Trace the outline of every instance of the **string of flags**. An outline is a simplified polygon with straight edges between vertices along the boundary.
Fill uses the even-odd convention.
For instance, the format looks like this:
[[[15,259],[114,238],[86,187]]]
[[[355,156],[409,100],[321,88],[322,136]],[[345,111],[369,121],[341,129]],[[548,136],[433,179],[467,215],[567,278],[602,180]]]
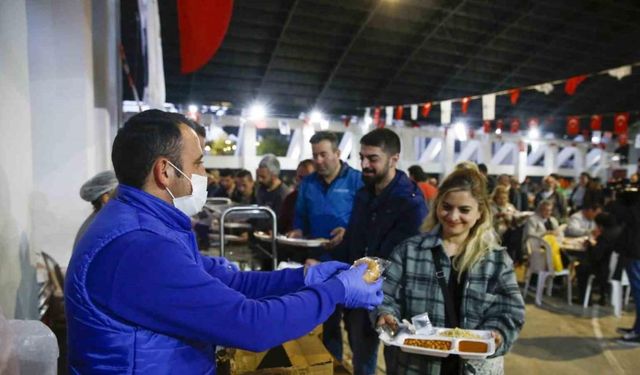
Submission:
[[[379,107],[365,107],[364,121],[378,127],[390,126],[394,120],[403,120],[405,112],[405,107],[409,109],[410,119],[415,127],[420,114],[426,120],[434,106],[440,105],[440,123],[444,125],[451,125],[453,103],[460,103],[461,113],[466,114],[471,101],[480,99],[482,103],[483,132],[487,133],[491,132],[492,122],[496,121],[496,130],[503,131],[505,120],[501,119],[496,120],[496,96],[508,95],[511,105],[516,106],[523,91],[535,91],[548,95],[555,90],[557,85],[564,85],[564,93],[570,96],[574,95],[584,81],[591,77],[601,75],[607,75],[620,80],[632,74],[633,68],[640,66],[640,61],[630,64],[593,73],[580,75],[564,79],[551,81],[528,86],[479,95],[468,96],[439,101]],[[619,143],[626,142],[630,115],[636,112],[620,112],[620,113],[567,116],[566,130],[568,135],[576,135],[580,133],[582,118],[589,117],[589,130],[596,132],[602,131],[602,116],[613,116],[614,128],[612,132],[620,137]],[[508,120],[509,129],[513,133],[517,133],[520,129],[521,124],[518,118]],[[526,122],[530,129],[539,126],[540,122],[538,118],[531,118]],[[384,119],[381,111],[384,107]]]

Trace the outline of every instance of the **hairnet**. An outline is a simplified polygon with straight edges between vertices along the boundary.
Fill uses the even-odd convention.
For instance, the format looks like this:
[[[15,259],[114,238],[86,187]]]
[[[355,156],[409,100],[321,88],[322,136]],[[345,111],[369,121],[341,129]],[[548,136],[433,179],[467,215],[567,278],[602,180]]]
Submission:
[[[80,196],[84,201],[93,202],[105,193],[107,193],[116,188],[118,181],[114,172],[112,171],[106,171],[99,173],[83,184],[80,190]]]

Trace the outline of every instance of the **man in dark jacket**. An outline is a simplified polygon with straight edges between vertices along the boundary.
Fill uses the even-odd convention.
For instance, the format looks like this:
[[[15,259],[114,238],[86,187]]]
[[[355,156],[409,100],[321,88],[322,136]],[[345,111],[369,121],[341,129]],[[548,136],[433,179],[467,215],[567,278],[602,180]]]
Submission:
[[[362,178],[365,184],[356,194],[352,213],[345,237],[340,247],[336,249],[336,255],[341,259],[350,263],[364,256],[388,258],[394,247],[404,240],[419,233],[419,228],[427,212],[424,197],[419,187],[403,172],[396,169],[400,151],[400,140],[392,130],[382,128],[373,130],[362,138],[360,155],[362,170]],[[378,345],[378,335],[374,329],[367,310],[362,309],[345,309],[344,316],[346,329],[353,354],[353,362],[354,374],[376,374]]]

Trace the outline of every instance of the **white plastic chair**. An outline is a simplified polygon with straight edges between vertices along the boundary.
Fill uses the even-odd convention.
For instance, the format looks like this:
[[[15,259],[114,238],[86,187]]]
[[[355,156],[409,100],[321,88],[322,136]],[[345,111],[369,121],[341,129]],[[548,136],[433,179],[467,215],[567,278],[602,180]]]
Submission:
[[[619,254],[613,251],[609,263],[609,268],[608,281],[611,286],[611,304],[614,309],[614,314],[616,317],[620,317],[622,312],[623,300],[622,294],[625,287],[627,288],[624,298],[624,306],[626,307],[629,303],[631,288],[626,271],[622,270],[621,280],[614,280],[612,277],[616,269],[619,258]],[[592,285],[596,275],[589,275],[585,292],[585,296],[583,302],[583,309],[588,307],[592,290]]]
[[[525,299],[529,286],[532,273],[538,275],[535,302],[539,307],[542,303],[542,297],[547,279],[552,279],[547,288],[547,295],[551,296],[553,284],[552,280],[556,277],[566,277],[567,289],[567,301],[570,306],[572,303],[572,293],[570,273],[569,269],[564,269],[560,271],[555,271],[553,264],[550,245],[543,239],[537,236],[530,235],[526,238],[525,245],[529,255],[529,263],[525,277],[525,284],[523,294],[523,299]]]

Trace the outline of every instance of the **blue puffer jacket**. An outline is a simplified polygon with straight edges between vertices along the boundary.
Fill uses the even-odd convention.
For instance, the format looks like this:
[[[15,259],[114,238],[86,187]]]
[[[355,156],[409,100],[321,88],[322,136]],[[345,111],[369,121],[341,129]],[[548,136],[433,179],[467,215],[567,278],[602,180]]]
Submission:
[[[261,351],[305,334],[329,317],[337,303],[344,303],[344,286],[335,278],[324,283],[305,287],[302,269],[271,272],[234,272],[212,258],[201,256],[198,252],[188,217],[166,202],[135,188],[120,185],[117,196],[102,209],[79,242],[68,267],[65,289],[70,371],[74,374],[215,374],[214,345]]]
[[[397,170],[394,178],[384,190],[378,196],[374,195],[371,187],[364,186],[357,192],[349,225],[343,241],[335,251],[336,259],[350,263],[364,256],[388,258],[394,247],[404,240],[419,233],[419,229],[428,212],[423,195],[420,189],[404,172]]]
[[[311,238],[331,238],[331,231],[338,227],[347,227],[349,221],[356,192],[363,186],[360,172],[350,167],[346,163],[342,163],[341,171],[334,181],[328,186],[317,173],[312,173],[303,180],[298,189],[298,197],[296,203],[294,222],[293,228],[302,230],[305,236]]]

